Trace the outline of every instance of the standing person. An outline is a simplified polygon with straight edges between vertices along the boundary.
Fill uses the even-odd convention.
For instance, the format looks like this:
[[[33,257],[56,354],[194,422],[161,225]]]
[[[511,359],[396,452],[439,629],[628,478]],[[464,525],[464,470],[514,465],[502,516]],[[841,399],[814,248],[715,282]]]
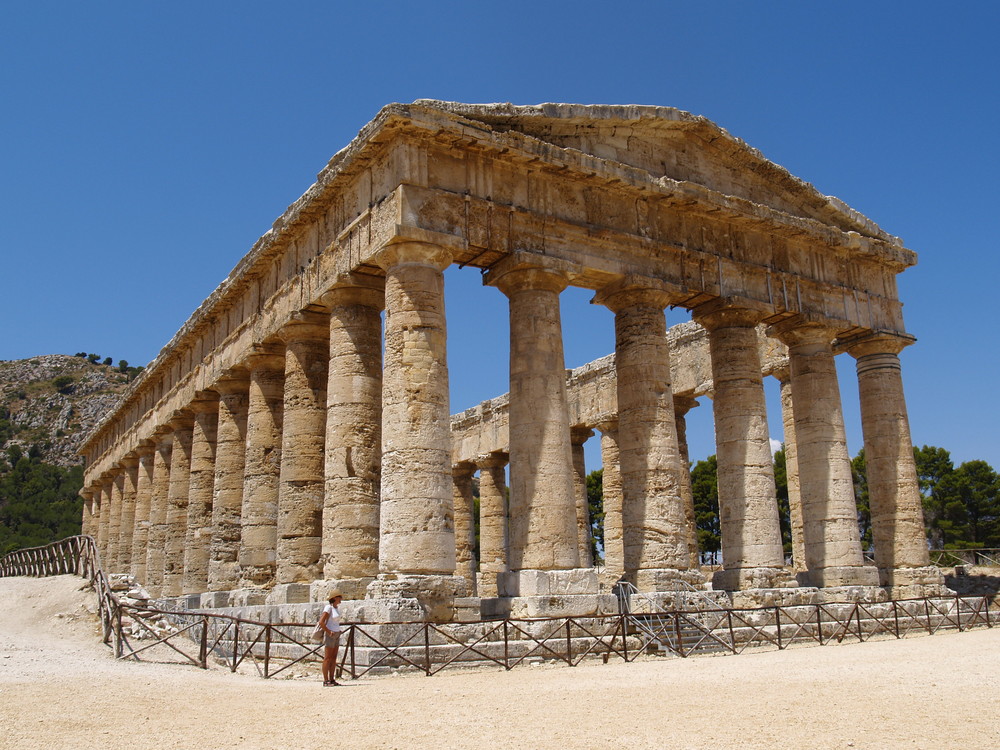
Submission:
[[[342,600],[341,594],[335,590],[331,594],[320,618],[319,625],[323,630],[325,651],[322,669],[324,682],[324,686],[340,686],[335,679],[340,637],[341,633],[340,614],[338,608]]]

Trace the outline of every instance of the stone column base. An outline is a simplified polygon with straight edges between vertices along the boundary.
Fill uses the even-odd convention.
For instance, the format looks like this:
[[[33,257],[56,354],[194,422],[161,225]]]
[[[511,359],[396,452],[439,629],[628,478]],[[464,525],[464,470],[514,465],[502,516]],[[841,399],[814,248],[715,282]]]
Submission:
[[[212,591],[200,594],[200,608],[205,609],[212,609],[230,607],[230,600],[231,592],[227,591]]]
[[[229,592],[230,606],[235,607],[257,606],[265,604],[269,590],[258,588],[240,588]]]
[[[277,584],[269,591],[264,602],[270,604],[297,604],[310,602],[310,583],[297,583]]]
[[[367,588],[375,579],[374,577],[365,577],[363,578],[314,580],[310,586],[310,601],[319,602],[328,602],[331,592],[338,591],[345,601],[365,599]]]
[[[747,589],[769,589],[797,587],[798,583],[790,571],[783,568],[766,567],[756,568],[738,568],[716,571],[712,578],[712,587],[716,590],[735,591]]]
[[[882,586],[892,587],[897,586],[932,585],[944,585],[944,576],[940,568],[933,566],[923,567],[878,569],[879,579]]]
[[[573,595],[596,595],[598,591],[598,580],[596,570],[591,567],[559,570],[544,570],[528,569],[498,574],[498,591],[500,597],[564,596]]]
[[[873,566],[865,566],[834,566],[809,570],[796,574],[799,585],[820,588],[866,586],[879,586],[878,570]]]
[[[481,571],[476,574],[476,587],[477,595],[482,598],[493,598],[499,596],[498,577],[501,573],[497,572]]]
[[[366,600],[414,600],[419,604],[421,615],[418,619],[436,622],[445,622],[454,620],[456,599],[466,598],[470,584],[462,577],[457,576],[410,574],[380,574],[367,586],[365,596]]]
[[[635,585],[640,592],[664,592],[677,590],[677,582],[681,581],[697,588],[704,588],[706,581],[705,575],[698,569],[684,570],[668,568],[660,569],[641,569],[634,572]]]
[[[847,585],[843,586],[829,586],[818,590],[816,603],[821,604],[855,603],[862,604],[869,604],[885,602],[889,601],[889,596],[883,588],[877,586],[861,585]]]

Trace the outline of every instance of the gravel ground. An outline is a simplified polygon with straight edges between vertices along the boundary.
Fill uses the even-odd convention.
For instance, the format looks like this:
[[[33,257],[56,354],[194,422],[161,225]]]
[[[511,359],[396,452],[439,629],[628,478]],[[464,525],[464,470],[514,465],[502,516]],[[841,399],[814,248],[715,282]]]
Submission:
[[[555,665],[445,673],[432,677],[409,675],[365,679],[326,689],[315,679],[263,680],[254,676],[168,664],[117,662],[96,635],[95,598],[78,577],[64,576],[43,579],[0,579],[0,748],[200,748],[255,748],[336,746],[347,748],[472,748],[512,746],[524,748],[885,748],[999,748],[1000,742],[1000,628],[871,642],[719,656],[585,664],[573,668]]]

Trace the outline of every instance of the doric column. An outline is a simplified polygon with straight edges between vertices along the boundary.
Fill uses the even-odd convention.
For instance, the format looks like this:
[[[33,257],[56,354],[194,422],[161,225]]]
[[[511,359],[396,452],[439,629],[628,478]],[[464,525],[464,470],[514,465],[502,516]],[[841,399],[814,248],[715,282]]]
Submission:
[[[456,553],[456,575],[463,577],[469,582],[470,595],[475,595],[477,566],[475,554],[475,530],[473,484],[473,475],[477,467],[473,463],[463,462],[453,465],[453,498],[455,525]]]
[[[491,272],[489,281],[508,297],[510,320],[510,401],[509,408],[510,502],[510,567],[512,571],[526,569],[555,570],[576,568],[580,566],[574,485],[559,299],[559,294],[568,286],[568,277],[564,272],[543,268],[514,264],[510,269],[500,268]]]
[[[620,469],[620,453],[618,441],[618,422],[616,417],[606,416],[599,421],[596,426],[601,433],[602,473],[602,487],[604,522],[604,556],[605,578],[610,584],[618,581],[624,574],[624,556],[622,514],[622,487]]]
[[[806,571],[803,523],[795,433],[794,414],[791,383],[788,366],[774,372],[779,381],[784,439],[784,444],[791,536],[793,569],[797,572]]]
[[[238,587],[240,574],[238,560],[241,529],[241,511],[243,498],[249,393],[249,374],[245,369],[235,368],[212,387],[220,396],[218,414],[211,525],[212,531],[208,568],[208,591],[228,591]]]
[[[875,558],[882,586],[943,582],[940,572],[929,568],[929,556],[925,535],[923,514],[901,377],[901,369],[898,354],[913,339],[889,334],[873,334],[847,344],[847,350],[857,361],[861,413]]]
[[[593,558],[591,548],[592,535],[587,492],[587,477],[584,445],[587,439],[594,435],[594,431],[586,427],[576,426],[571,429],[571,443],[574,489],[576,504],[577,536],[580,560],[579,567],[593,567]]]
[[[130,453],[122,458],[122,499],[119,529],[118,558],[118,567],[121,573],[132,573],[132,553],[136,512],[136,501],[139,465],[139,459],[137,453]]]
[[[615,314],[617,384],[620,462],[623,497],[623,537],[625,574],[643,590],[653,590],[672,585],[679,572],[690,568],[690,550],[684,504],[681,494],[683,468],[677,439],[664,308],[675,298],[655,281],[639,278],[627,278],[600,291],[593,300],[610,308]]]
[[[215,474],[215,456],[219,403],[218,394],[213,391],[199,392],[189,407],[194,414],[192,438],[190,475],[184,555],[183,592],[189,594],[201,593],[207,590],[208,580],[208,566],[212,533],[213,498]]]
[[[477,457],[476,464],[480,471],[480,555],[478,583],[478,596],[483,597],[498,597],[497,576],[508,571],[508,522],[505,468],[508,462],[508,453],[494,452]]]
[[[452,497],[451,446],[443,271],[451,262],[450,251],[428,243],[407,242],[386,246],[376,260],[386,272],[385,301],[385,356],[383,388],[381,502],[379,568],[383,574],[453,575],[455,571],[455,542]]]
[[[155,446],[151,441],[145,440],[140,442],[136,450],[138,461],[136,480],[135,516],[133,530],[131,569],[132,574],[140,584],[145,584],[150,522],[151,503],[154,471],[154,460]]]
[[[117,573],[121,571],[120,564],[120,558],[121,514],[123,502],[124,478],[124,472],[120,463],[116,463],[111,475],[110,496],[106,552],[106,571]]]
[[[714,395],[713,404],[718,467],[718,486],[724,569],[713,576],[713,587],[720,589],[771,588],[786,577],[782,569],[784,560],[778,512],[756,326],[764,313],[717,302],[695,308],[694,319],[707,329],[712,366]]]
[[[188,501],[190,486],[191,453],[194,421],[191,413],[183,410],[176,411],[169,424],[173,431],[173,443],[171,455],[168,495],[166,513],[166,534],[164,552],[163,595],[167,597],[183,595],[184,551],[186,539]]]
[[[165,564],[165,551],[167,532],[167,511],[169,492],[169,480],[173,442],[173,431],[168,427],[162,427],[154,437],[155,443],[153,477],[150,500],[150,521],[148,537],[145,587],[152,596],[158,597],[162,596]]]
[[[772,331],[788,345],[803,520],[806,572],[798,575],[800,582],[811,586],[878,585],[876,568],[864,565],[858,528],[850,460],[847,449],[840,395],[832,347],[835,330],[820,324],[788,322],[773,326]]]
[[[689,451],[686,435],[686,413],[699,405],[697,400],[693,397],[674,394],[674,408],[676,432],[678,441],[678,448],[682,469],[680,473],[681,486],[680,491],[684,506],[684,513],[689,553],[689,567],[698,568],[700,564],[700,552],[698,544],[696,521],[694,506],[693,490],[691,480]]]
[[[283,347],[272,345],[259,345],[245,363],[249,371],[249,392],[245,460],[245,473],[241,515],[241,532],[239,556],[242,587],[269,588],[273,586],[276,566],[278,491],[282,454],[282,424],[285,362]]]
[[[384,307],[385,291],[383,281],[368,282],[358,279],[332,290],[321,298],[330,309],[329,373],[327,391],[325,481],[322,542],[323,576],[326,580],[371,578],[378,574],[380,476],[381,472],[382,392],[382,327],[380,311]]]
[[[79,493],[83,501],[81,528],[81,535],[86,536],[93,536],[94,500],[94,490],[90,487],[83,487]]]
[[[98,510],[98,524],[97,543],[102,565],[106,572],[111,570],[108,555],[108,542],[109,524],[111,513],[111,477],[107,475],[101,475],[99,489],[95,494]]]
[[[276,582],[280,584],[312,581],[321,577],[322,515],[323,508],[327,385],[329,353],[329,318],[325,312],[309,310],[298,312],[279,334],[286,345],[282,442],[277,528],[277,561]]]

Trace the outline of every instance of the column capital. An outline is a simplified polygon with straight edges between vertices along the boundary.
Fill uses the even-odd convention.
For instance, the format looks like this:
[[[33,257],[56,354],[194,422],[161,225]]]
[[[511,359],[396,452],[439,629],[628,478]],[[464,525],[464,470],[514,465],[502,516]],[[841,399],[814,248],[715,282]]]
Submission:
[[[533,289],[551,291],[559,293],[567,287],[574,276],[582,271],[582,267],[573,263],[525,252],[515,252],[506,256],[489,268],[483,278],[484,285],[494,286],[507,296],[524,289]]]
[[[771,314],[770,310],[748,307],[745,302],[741,303],[735,303],[725,298],[717,298],[696,307],[692,311],[692,318],[709,331],[717,328],[741,326],[754,327]]]
[[[151,456],[155,451],[155,440],[151,439],[144,439],[139,441],[135,449],[135,452],[140,461],[145,457]]]
[[[351,305],[360,305],[381,310],[385,308],[385,278],[351,272],[339,275],[333,286],[321,296],[321,300],[325,306],[330,308]]]
[[[605,434],[615,432],[618,430],[618,414],[606,413],[598,416],[594,421],[594,428]]]
[[[452,249],[432,243],[415,241],[404,241],[390,244],[383,247],[372,256],[373,261],[386,271],[395,266],[409,264],[430,266],[439,271],[446,269],[453,261]]]
[[[304,341],[314,341],[327,339],[329,335],[329,312],[306,308],[293,313],[288,321],[276,334],[286,345]]]
[[[461,461],[452,464],[452,473],[455,478],[470,477],[476,471],[477,467],[475,463],[470,461]]]
[[[683,417],[690,410],[699,406],[697,399],[692,396],[673,394],[675,416]]]
[[[251,344],[244,364],[250,371],[259,370],[277,370],[283,372],[285,367],[284,347],[281,343],[272,341]]]
[[[218,381],[212,386],[212,390],[222,396],[226,396],[247,393],[249,386],[249,370],[241,366],[228,369]]]
[[[585,425],[580,425],[576,426],[572,426],[570,430],[570,435],[571,445],[576,446],[583,445],[586,441],[588,439],[594,435],[594,430]]]
[[[121,466],[127,470],[138,467],[139,463],[139,456],[137,451],[131,451],[123,456],[120,461]]]
[[[905,334],[885,332],[872,332],[864,335],[844,340],[838,340],[836,344],[837,348],[845,351],[853,357],[857,359],[872,355],[897,355],[906,347],[915,342],[916,338]]]
[[[768,327],[767,335],[778,339],[790,347],[803,346],[817,346],[830,347],[837,334],[837,328],[825,323],[805,320],[795,317],[774,324]]]
[[[604,305],[616,313],[631,307],[653,307],[663,309],[690,296],[690,292],[686,292],[678,286],[653,278],[629,274],[600,289],[591,300],[591,304]]]
[[[175,431],[182,430],[190,430],[193,426],[194,420],[194,416],[193,412],[187,409],[175,410],[168,421],[168,425]]]
[[[509,461],[509,454],[499,451],[481,454],[475,458],[475,464],[480,469],[486,469],[506,466]]]
[[[91,502],[94,494],[94,490],[90,487],[83,487],[77,494],[83,498],[85,502]]]
[[[219,393],[214,390],[197,391],[193,399],[188,406],[192,413],[196,415],[209,414],[218,411]]]

